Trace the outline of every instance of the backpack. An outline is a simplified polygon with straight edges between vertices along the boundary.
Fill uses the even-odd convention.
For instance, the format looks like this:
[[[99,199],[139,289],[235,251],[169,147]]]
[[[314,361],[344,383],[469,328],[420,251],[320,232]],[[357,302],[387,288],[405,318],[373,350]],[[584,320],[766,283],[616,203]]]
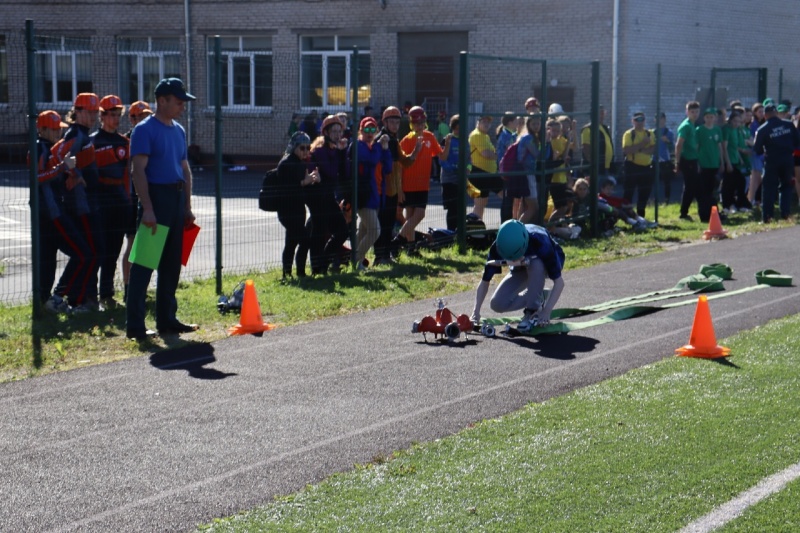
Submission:
[[[268,212],[277,212],[281,203],[280,193],[279,195],[280,188],[278,180],[278,170],[276,168],[267,171],[263,179],[259,195],[259,209]]]
[[[519,142],[515,142],[509,146],[501,159],[499,165],[499,172],[513,172],[522,170],[522,166],[518,159],[518,150]],[[502,178],[508,179],[507,175]]]

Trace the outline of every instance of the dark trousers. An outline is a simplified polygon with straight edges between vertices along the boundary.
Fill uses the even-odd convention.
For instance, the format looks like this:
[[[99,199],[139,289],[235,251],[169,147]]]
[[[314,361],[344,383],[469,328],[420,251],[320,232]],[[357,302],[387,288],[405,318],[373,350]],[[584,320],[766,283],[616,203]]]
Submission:
[[[669,203],[671,198],[671,188],[672,182],[675,176],[674,166],[671,161],[661,161],[659,164],[659,181],[663,184],[664,196],[660,199],[665,203]]]
[[[380,231],[379,236],[374,245],[375,256],[376,260],[381,259],[389,259],[392,247],[391,242],[394,236],[394,229],[397,217],[397,195],[393,196],[385,196],[383,205],[378,209],[378,218],[380,226]]]
[[[647,203],[653,187],[654,177],[652,166],[644,166],[635,164],[630,161],[625,161],[624,166],[625,177],[623,198],[627,204],[632,204],[634,194],[638,192],[636,208],[638,216],[644,217]]]
[[[729,207],[734,206],[738,208],[750,208],[752,204],[747,200],[746,191],[746,182],[745,178],[739,169],[734,167],[732,172],[726,172],[723,178],[721,190],[722,207]]]
[[[442,199],[443,207],[446,212],[446,221],[447,229],[452,230],[457,230],[458,224],[461,217],[459,217],[458,202],[458,191],[459,187],[458,184],[450,183],[442,183]]]
[[[348,228],[341,210],[332,193],[328,195],[319,194],[312,196],[307,199],[310,215],[309,246],[312,272],[324,272],[335,260],[348,236]]]
[[[114,296],[114,279],[118,261],[129,221],[130,205],[120,190],[118,194],[106,194],[101,196],[100,218],[101,222],[101,234],[104,252],[99,261],[99,298],[110,298]]]
[[[711,208],[715,203],[714,194],[717,183],[718,168],[701,168],[697,187],[696,191],[698,208],[698,216],[702,222],[708,222],[710,219]]]
[[[697,160],[681,159],[679,163],[679,171],[683,178],[683,188],[681,200],[680,213],[681,217],[687,215],[691,204],[697,196],[697,190],[699,178],[699,170]]]
[[[775,202],[779,199],[780,212],[781,218],[786,218],[790,215],[791,201],[793,188],[794,166],[792,158],[785,161],[765,161],[761,190],[762,190],[762,220],[765,222],[770,221],[774,216],[774,208]]]
[[[176,322],[177,304],[176,293],[180,277],[184,227],[185,223],[185,193],[173,185],[163,185],[149,184],[149,193],[157,223],[169,227],[167,237],[157,270],[156,305],[156,328],[168,328]],[[140,332],[145,330],[146,294],[151,278],[153,270],[135,263],[131,265],[128,295],[126,304],[127,332]],[[142,210],[140,205],[138,216],[139,223],[141,223]]]
[[[99,226],[98,215],[95,211],[80,215],[67,215],[59,218],[64,231],[69,234],[74,230],[80,237],[78,246],[85,246],[85,250],[81,255],[81,259],[71,257],[60,279],[55,292],[60,295],[67,297],[70,305],[75,306],[80,305],[89,300],[96,300],[97,292],[97,275],[99,251],[103,248],[97,230]]]
[[[286,231],[284,248],[282,254],[282,264],[284,274],[291,274],[293,259],[296,261],[298,277],[305,275],[306,255],[308,251],[309,236],[306,227],[306,213],[304,204],[299,206],[288,206],[284,209],[278,211],[278,220],[284,227]]]
[[[59,280],[55,293],[67,297],[75,306],[83,302],[78,300],[78,295],[86,289],[82,282],[87,278],[87,270],[91,257],[91,251],[82,234],[74,224],[71,217],[61,216],[53,220],[45,219],[40,219],[40,232],[41,237],[40,248],[41,253],[40,280],[43,301],[48,300],[55,280],[57,265],[57,251],[62,251],[69,258],[66,267]]]

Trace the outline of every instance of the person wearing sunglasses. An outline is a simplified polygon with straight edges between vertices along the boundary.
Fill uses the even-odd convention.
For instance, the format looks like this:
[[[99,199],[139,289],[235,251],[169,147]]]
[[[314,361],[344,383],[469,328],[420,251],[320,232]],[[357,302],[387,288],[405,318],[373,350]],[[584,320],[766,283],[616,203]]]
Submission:
[[[317,170],[309,171],[309,160],[311,139],[305,132],[299,131],[292,135],[282,158],[277,166],[279,181],[283,189],[280,193],[283,200],[281,207],[277,213],[279,222],[283,225],[286,231],[284,248],[282,254],[283,280],[291,279],[293,259],[296,264],[297,276],[302,277],[306,276],[305,268],[309,237],[306,228],[305,187],[317,184],[321,181]]]
[[[359,220],[357,235],[357,267],[360,271],[366,269],[365,257],[367,252],[375,243],[380,233],[380,223],[378,217],[378,211],[385,202],[386,192],[386,177],[391,174],[393,162],[388,147],[389,137],[382,134],[376,143],[378,129],[376,120],[370,116],[361,120],[357,142],[358,171],[357,176],[357,196],[355,204]],[[377,176],[377,171],[381,171],[381,186],[379,187]],[[344,193],[347,202],[348,192]],[[348,202],[353,205],[352,201]]]

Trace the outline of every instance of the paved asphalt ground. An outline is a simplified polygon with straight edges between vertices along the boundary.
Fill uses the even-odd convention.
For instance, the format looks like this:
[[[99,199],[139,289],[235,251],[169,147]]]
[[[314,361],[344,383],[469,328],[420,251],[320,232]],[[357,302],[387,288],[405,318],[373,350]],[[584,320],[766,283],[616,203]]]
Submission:
[[[434,301],[425,301],[268,332],[262,338],[240,337],[110,364],[0,385],[0,531],[186,531],[203,522],[252,507],[391,451],[454,433],[475,421],[504,414],[670,356],[690,338],[694,304],[559,336],[515,339],[471,337],[452,344],[424,343],[421,336],[410,333],[411,322],[434,311]],[[799,278],[796,244],[800,238],[800,226],[723,241],[698,244],[655,255],[569,272],[565,274],[566,288],[558,307],[578,307],[674,286],[680,278],[698,272],[700,265],[720,261],[733,267],[735,280],[724,282],[728,290],[754,285],[754,273],[767,267]],[[800,290],[775,287],[709,301],[718,339],[764,323],[768,320],[800,312]],[[471,311],[471,293],[449,295],[449,307],[459,314]],[[748,363],[733,354],[729,363],[745,369]],[[697,359],[697,365],[716,363]]]

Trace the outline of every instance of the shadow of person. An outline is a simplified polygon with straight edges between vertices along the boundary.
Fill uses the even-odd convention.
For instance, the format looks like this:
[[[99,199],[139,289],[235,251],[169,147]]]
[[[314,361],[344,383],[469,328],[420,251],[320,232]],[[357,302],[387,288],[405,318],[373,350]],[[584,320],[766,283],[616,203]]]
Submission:
[[[205,368],[205,366],[216,361],[214,354],[214,347],[208,343],[189,343],[180,347],[155,353],[150,356],[150,364],[160,370],[186,370],[191,378],[209,380],[218,380],[237,375],[236,373],[227,373],[211,368]]]
[[[563,334],[561,335],[544,335],[537,337],[537,342],[533,347],[537,355],[547,358],[562,360],[570,360],[575,359],[577,353],[592,352],[600,341],[594,338],[570,334]]]

